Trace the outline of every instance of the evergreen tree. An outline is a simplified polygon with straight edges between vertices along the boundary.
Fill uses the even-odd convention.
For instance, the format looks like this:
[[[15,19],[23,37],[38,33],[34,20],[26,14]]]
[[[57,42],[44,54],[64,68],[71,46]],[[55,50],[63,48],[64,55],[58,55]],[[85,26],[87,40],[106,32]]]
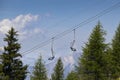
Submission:
[[[61,58],[59,58],[54,69],[54,71],[51,77],[52,79],[53,80],[64,80],[64,73],[63,64]]]
[[[85,47],[83,47],[83,53],[80,59],[79,60],[77,68],[76,66],[76,70],[77,70],[79,74],[79,78],[82,78],[82,80],[106,80],[104,72],[104,69],[103,71],[105,64],[104,66],[105,62],[104,57],[105,56],[106,44],[104,43],[105,39],[104,37],[105,33],[105,31],[103,30],[101,25],[99,21],[98,23],[94,29],[93,28],[93,32],[92,32],[88,41],[85,45]]]
[[[31,75],[31,80],[47,80],[47,73],[44,63],[42,61],[42,56],[40,56],[40,57],[36,63],[34,69],[32,77]]]
[[[81,80],[78,78],[78,74],[76,72],[72,71],[68,74],[68,75],[66,79],[67,80]]]
[[[26,78],[27,70],[27,65],[24,66],[21,60],[19,59],[22,57],[20,53],[19,52],[19,51],[21,47],[19,43],[16,42],[18,41],[17,36],[18,36],[17,31],[14,30],[14,28],[11,28],[11,31],[10,29],[6,35],[6,38],[4,38],[4,41],[7,42],[7,46],[4,47],[4,51],[2,55],[1,56],[2,63],[3,67],[2,65],[2,71],[5,76],[9,77],[9,80],[24,80]]]
[[[0,80],[9,80],[9,77],[5,76],[2,70],[3,66],[1,62],[1,54],[0,57]]]
[[[108,80],[112,80],[111,73],[112,75],[112,68],[113,64],[111,63],[113,63],[112,58],[112,50],[110,46],[111,45],[108,45],[105,52],[104,60],[105,62],[103,67],[105,75],[107,79]]]
[[[112,76],[114,80],[115,78],[115,80],[120,77],[120,23],[115,33],[115,35],[112,41],[112,57],[113,55],[112,62],[113,60],[112,66],[113,64],[112,68],[113,70],[112,71]]]

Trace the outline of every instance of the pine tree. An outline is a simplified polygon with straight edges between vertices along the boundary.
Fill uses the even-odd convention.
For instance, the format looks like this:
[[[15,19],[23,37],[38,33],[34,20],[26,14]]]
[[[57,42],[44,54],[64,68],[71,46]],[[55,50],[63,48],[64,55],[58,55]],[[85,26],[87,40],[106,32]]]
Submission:
[[[47,72],[44,64],[42,60],[42,56],[40,56],[40,57],[36,63],[34,69],[32,77],[31,75],[31,80],[47,80]]]
[[[111,63],[113,63],[112,58],[112,50],[110,45],[109,45],[106,47],[104,59],[105,62],[103,67],[105,75],[107,79],[105,80],[112,80],[111,73],[112,75],[112,68],[113,64]]]
[[[80,80],[77,73],[73,71],[71,71],[68,75],[66,79],[67,80]]]
[[[18,36],[17,31],[14,30],[14,28],[10,28],[12,29],[7,32],[9,33],[7,33],[5,38],[4,39],[5,42],[7,42],[7,46],[4,47],[4,51],[2,55],[1,56],[2,63],[3,67],[2,65],[2,71],[5,76],[9,77],[9,80],[24,80],[26,78],[27,70],[27,65],[24,66],[21,60],[19,59],[22,57],[20,53],[19,52],[19,51],[21,47],[19,43],[16,42],[18,41],[17,36]]]
[[[63,71],[64,73],[63,64],[61,58],[59,58],[54,69],[54,71],[51,77],[52,79],[53,80],[64,80],[64,75]]]
[[[113,71],[112,69],[112,76],[114,80],[115,78],[115,80],[120,77],[120,23],[115,33],[115,35],[112,41],[112,53],[113,59],[112,57],[113,64],[112,62],[113,65],[113,69],[112,67]]]
[[[8,80],[10,79],[6,76],[4,74],[2,70],[3,66],[1,62],[1,54],[0,56],[0,80]]]
[[[85,47],[83,47],[83,53],[81,57],[82,58],[79,58],[78,66],[76,67],[76,71],[77,70],[79,74],[79,78],[82,78],[82,80],[106,80],[103,68],[104,66],[105,60],[104,62],[104,58],[106,46],[107,45],[103,42],[105,41],[104,34],[105,36],[105,31],[103,30],[101,25],[99,21],[98,23],[94,29],[93,28],[93,32],[92,32],[88,41],[85,45]]]

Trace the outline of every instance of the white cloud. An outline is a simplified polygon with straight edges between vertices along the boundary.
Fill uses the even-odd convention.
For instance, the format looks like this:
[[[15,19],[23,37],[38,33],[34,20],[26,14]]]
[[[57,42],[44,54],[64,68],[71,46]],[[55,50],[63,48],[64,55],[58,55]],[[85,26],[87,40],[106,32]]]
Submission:
[[[11,25],[12,27],[12,23],[9,19],[5,19],[1,21],[0,24],[0,32],[2,33],[6,33],[10,28]]]
[[[31,30],[25,30],[21,32],[19,32],[20,37],[19,38],[23,40],[24,39],[27,37],[30,37],[41,32],[42,32],[40,28],[35,28]]]
[[[34,31],[34,33],[38,33],[42,31],[38,28],[35,28]]]
[[[24,28],[29,22],[36,21],[38,19],[38,15],[33,15],[29,14],[27,15],[20,15],[16,17],[16,18],[12,20],[12,22],[14,25],[12,26],[16,26],[21,29],[22,28]]]
[[[38,15],[26,14],[28,15],[20,15],[16,17],[13,19],[4,19],[1,21],[0,22],[0,33],[4,34],[12,27],[14,27],[18,32],[19,30],[19,34],[22,36],[24,36],[30,32],[25,30],[24,30],[27,26],[28,24],[34,21],[37,21],[39,17]],[[34,28],[36,29],[32,29],[31,34],[34,34],[35,32],[35,34],[40,32],[40,29],[38,28]]]

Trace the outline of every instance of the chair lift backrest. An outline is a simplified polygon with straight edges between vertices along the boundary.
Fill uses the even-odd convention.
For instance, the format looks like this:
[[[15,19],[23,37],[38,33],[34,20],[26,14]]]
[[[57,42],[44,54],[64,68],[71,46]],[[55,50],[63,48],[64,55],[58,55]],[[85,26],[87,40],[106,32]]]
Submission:
[[[71,43],[71,47],[73,47],[75,43],[75,41],[74,39]]]
[[[71,41],[71,47],[70,47],[72,51],[76,51],[77,50],[73,47],[75,43],[75,41],[74,39],[72,43]]]

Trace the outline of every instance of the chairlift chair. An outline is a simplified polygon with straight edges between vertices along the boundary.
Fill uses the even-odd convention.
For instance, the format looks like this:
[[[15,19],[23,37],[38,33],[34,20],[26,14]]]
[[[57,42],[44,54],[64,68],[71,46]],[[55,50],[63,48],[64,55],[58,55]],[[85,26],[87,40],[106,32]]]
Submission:
[[[75,42],[75,29],[73,29],[74,34],[74,38],[72,42],[71,43],[70,49],[73,51],[76,51],[76,48],[74,48]]]
[[[54,38],[53,36],[51,46],[51,50],[52,56],[47,59],[49,60],[53,60],[55,58],[54,53],[53,46]]]

